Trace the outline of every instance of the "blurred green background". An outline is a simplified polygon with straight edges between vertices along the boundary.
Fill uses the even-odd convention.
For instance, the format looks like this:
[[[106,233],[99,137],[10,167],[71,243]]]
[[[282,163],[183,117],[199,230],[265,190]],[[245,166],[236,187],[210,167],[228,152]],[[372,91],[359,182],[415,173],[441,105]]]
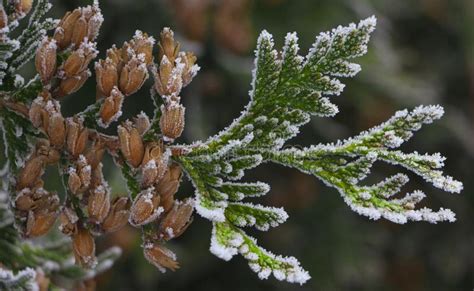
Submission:
[[[407,190],[422,189],[429,195],[422,206],[450,208],[457,213],[458,222],[433,225],[425,223],[412,223],[400,226],[384,221],[371,221],[352,212],[344,203],[337,192],[324,186],[316,179],[279,166],[266,164],[250,172],[246,179],[267,181],[273,188],[263,200],[264,205],[284,206],[291,218],[283,225],[266,233],[252,232],[266,248],[277,253],[297,256],[313,278],[302,287],[271,279],[262,281],[248,268],[244,259],[235,257],[230,263],[219,260],[208,252],[211,228],[210,222],[197,217],[186,233],[170,245],[177,253],[182,268],[178,272],[162,274],[142,258],[138,231],[128,228],[100,239],[100,249],[115,244],[121,246],[125,252],[115,267],[98,278],[98,290],[421,290],[472,290],[474,286],[474,172],[472,168],[474,160],[474,0],[421,0],[417,1],[343,0],[160,0],[100,0],[105,20],[98,42],[102,57],[112,44],[120,45],[131,37],[137,28],[157,37],[164,26],[171,26],[184,49],[197,53],[201,72],[183,94],[187,125],[180,142],[190,142],[210,136],[229,124],[239,113],[247,102],[256,38],[261,30],[266,29],[274,35],[277,46],[281,47],[286,32],[297,30],[303,52],[307,50],[319,32],[373,15],[378,17],[378,27],[371,41],[368,54],[360,60],[363,70],[357,77],[346,82],[347,86],[343,94],[333,99],[342,111],[333,119],[317,118],[303,128],[301,136],[293,140],[291,144],[306,145],[346,138],[388,119],[397,110],[414,107],[419,104],[442,104],[446,110],[445,118],[433,125],[426,127],[404,146],[403,151],[440,152],[447,156],[446,173],[464,182],[465,189],[461,195],[443,193],[413,176]],[[95,97],[94,83],[90,81],[81,91],[65,100],[63,110],[68,116],[92,103]],[[127,117],[143,110],[151,115],[150,83],[136,95],[126,99]],[[91,1],[55,0],[52,15],[59,18],[64,12]],[[126,190],[119,174],[109,169],[105,172],[116,194]],[[376,170],[368,179],[378,179],[399,169],[377,163]],[[184,197],[194,194],[189,182],[185,181],[177,196]],[[48,184],[58,183],[51,174]]]

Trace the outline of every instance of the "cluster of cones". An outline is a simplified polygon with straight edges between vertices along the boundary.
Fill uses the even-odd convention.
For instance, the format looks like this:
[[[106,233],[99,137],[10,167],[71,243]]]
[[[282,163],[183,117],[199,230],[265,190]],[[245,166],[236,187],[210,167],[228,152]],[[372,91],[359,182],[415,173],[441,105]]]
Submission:
[[[183,133],[185,107],[180,104],[180,93],[182,88],[190,83],[200,67],[195,64],[196,58],[192,53],[182,52],[170,29],[164,29],[160,36],[159,47],[159,65],[153,63],[153,48],[155,40],[144,33],[137,31],[134,37],[120,48],[113,47],[107,51],[106,58],[95,63],[98,111],[96,116],[96,124],[105,128],[120,117],[124,98],[138,91],[148,78],[150,70],[154,78],[154,89],[162,98],[161,115],[156,116],[162,135],[155,135],[152,140],[143,138],[149,130],[151,122],[146,114],[142,113],[132,120],[123,121],[118,127],[118,136],[109,136],[99,132],[94,128],[86,128],[83,116],[77,115],[67,118],[62,115],[59,99],[79,90],[92,73],[88,68],[91,62],[98,54],[95,41],[103,19],[99,8],[96,4],[67,12],[51,37],[45,37],[36,52],[35,65],[44,89],[30,105],[21,104],[22,112],[45,138],[37,139],[35,147],[20,170],[15,184],[16,192],[13,203],[17,227],[25,237],[36,237],[46,234],[59,217],[61,232],[71,237],[74,255],[78,264],[91,269],[96,263],[94,237],[116,231],[128,223],[136,227],[144,228],[144,256],[161,270],[177,268],[176,256],[163,244],[182,234],[191,223],[194,206],[192,199],[178,200],[174,197],[179,187],[182,174],[180,166],[171,159],[174,153],[170,144]],[[111,189],[104,178],[102,159],[106,152],[112,155],[119,167],[127,166],[140,189],[135,193],[131,192],[131,197],[123,196],[112,198]],[[46,190],[42,179],[46,166],[59,164],[67,187],[67,194],[62,202],[57,193]]]

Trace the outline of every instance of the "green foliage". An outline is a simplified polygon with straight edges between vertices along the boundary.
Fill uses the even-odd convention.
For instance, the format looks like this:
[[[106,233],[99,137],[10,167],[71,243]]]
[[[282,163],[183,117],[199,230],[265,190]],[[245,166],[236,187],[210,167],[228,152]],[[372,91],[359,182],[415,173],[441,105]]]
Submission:
[[[276,256],[258,246],[241,228],[253,226],[260,230],[265,230],[284,222],[288,216],[283,210],[249,203],[235,202],[246,198],[264,195],[270,189],[262,182],[246,183],[236,182],[244,176],[244,171],[267,161],[281,164],[315,176],[329,186],[337,189],[351,209],[372,219],[384,218],[397,223],[404,223],[408,220],[435,222],[455,220],[454,213],[447,209],[440,209],[437,213],[427,208],[415,210],[415,206],[425,195],[420,191],[416,191],[400,199],[391,198],[409,181],[406,175],[400,174],[390,177],[378,184],[369,186],[359,184],[370,172],[375,161],[382,161],[401,166],[413,172],[439,188],[449,192],[461,192],[462,184],[437,170],[443,166],[444,158],[439,155],[421,155],[416,152],[407,154],[395,149],[412,137],[413,132],[441,117],[444,110],[439,106],[421,106],[411,111],[399,111],[387,122],[355,137],[335,144],[313,146],[301,149],[291,147],[282,149],[285,142],[298,134],[300,126],[308,122],[311,116],[328,117],[336,114],[339,109],[326,97],[340,94],[344,87],[338,77],[352,77],[360,71],[360,66],[350,61],[366,53],[370,34],[375,28],[375,18],[371,17],[361,22],[320,34],[308,54],[304,57],[298,54],[299,49],[295,32],[287,34],[282,52],[275,51],[272,36],[265,30],[259,37],[249,103],[241,115],[226,129],[204,143],[195,143],[188,155],[176,158],[185,170],[196,189],[196,210],[202,216],[212,221],[214,226],[210,249],[216,256],[228,260],[239,252],[249,261],[250,267],[262,278],[266,278],[272,273],[278,279],[302,284],[311,277],[302,269],[296,259]]]
[[[260,279],[267,279],[272,272],[278,280],[285,280],[292,283],[300,283],[304,282],[310,278],[307,272],[300,267],[298,261],[293,257],[287,257],[277,256],[257,245],[257,241],[252,237],[247,235],[240,229],[227,222],[215,222],[213,226],[213,234],[211,242],[211,251],[217,256],[227,261],[231,259],[234,255],[238,253],[245,257],[249,262],[249,266],[253,271],[257,272]]]
[[[140,191],[140,186],[137,181],[136,175],[133,173],[132,168],[126,163],[124,163],[120,166],[122,175],[126,182],[128,189],[129,194],[132,199],[135,199],[141,190]]]
[[[4,39],[0,45],[0,85],[2,85],[2,80],[5,78],[12,78],[13,74],[17,72],[21,67],[32,59],[41,41],[45,36],[48,31],[56,27],[58,21],[49,18],[42,21],[41,20],[50,9],[52,6],[48,0],[38,0],[35,5],[28,24],[17,38],[11,39],[9,35],[18,25],[18,20],[11,22],[8,27],[4,29]],[[8,4],[6,8],[9,9],[13,9],[8,5],[14,5],[12,1],[12,4]]]
[[[0,108],[0,126],[2,129],[3,135],[3,139],[5,142],[5,155],[8,161],[11,173],[16,174],[18,170],[23,164],[25,159],[30,151],[29,137],[40,136],[28,120],[14,112],[4,108]],[[24,138],[22,138],[24,134]]]
[[[37,273],[31,268],[27,268],[20,271],[15,274],[14,272],[1,270],[0,275],[0,287],[4,290],[10,291],[23,290],[34,290],[37,286],[35,279]]]
[[[36,98],[43,88],[43,87],[40,80],[39,81],[39,76],[36,76],[30,80],[26,85],[22,85],[12,91],[11,96],[10,98],[15,101],[22,102],[26,102],[30,101],[35,98]]]

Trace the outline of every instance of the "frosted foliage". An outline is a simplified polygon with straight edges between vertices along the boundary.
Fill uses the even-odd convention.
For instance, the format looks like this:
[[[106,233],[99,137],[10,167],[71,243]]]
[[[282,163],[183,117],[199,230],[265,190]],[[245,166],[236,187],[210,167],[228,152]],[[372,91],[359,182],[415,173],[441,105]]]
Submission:
[[[227,219],[235,225],[241,227],[250,226],[254,226],[258,229],[264,231],[268,230],[271,227],[275,227],[284,222],[285,222],[288,217],[287,213],[283,209],[279,208],[269,207],[265,207],[260,205],[256,205],[249,203],[230,203],[226,209],[226,215]]]
[[[31,268],[27,268],[16,273],[8,270],[0,269],[0,289],[5,290],[11,291],[16,290],[28,290],[35,291],[40,290],[35,280],[36,276],[36,272]]]
[[[257,273],[260,279],[267,279],[272,273],[277,280],[284,280],[289,282],[302,284],[310,279],[308,272],[303,269],[294,257],[285,257],[274,254],[258,246],[255,239],[247,235],[241,230],[227,223],[214,223],[212,234],[210,251],[218,257],[224,260],[230,260],[235,254],[240,254],[249,261],[249,265],[252,270]]]
[[[352,138],[330,144],[321,144],[303,148],[283,147],[286,142],[298,134],[301,126],[309,122],[311,116],[327,117],[335,115],[338,111],[337,106],[331,103],[330,97],[342,94],[344,87],[341,78],[354,76],[362,69],[353,59],[366,54],[370,35],[375,29],[376,17],[370,17],[365,20],[318,35],[307,55],[301,55],[296,32],[286,34],[282,51],[276,50],[272,35],[264,30],[258,38],[249,103],[237,118],[226,128],[204,142],[198,141],[193,144],[190,153],[178,159],[195,187],[195,206],[197,213],[214,223],[210,251],[218,257],[228,261],[238,253],[248,260],[250,268],[262,279],[267,279],[272,273],[276,279],[302,284],[310,278],[294,257],[287,258],[273,254],[258,246],[256,240],[246,234],[242,228],[253,227],[264,232],[286,221],[288,216],[283,209],[258,205],[244,201],[249,198],[265,195],[270,190],[267,184],[260,182],[241,182],[246,170],[253,168],[264,162],[272,162],[295,168],[318,178],[325,184],[338,190],[344,201],[354,212],[374,220],[383,218],[396,223],[405,223],[409,221],[426,221],[434,224],[443,221],[455,222],[455,215],[451,210],[442,208],[437,211],[426,208],[416,208],[426,195],[420,191],[415,191],[404,196],[393,198],[409,180],[408,175],[399,173],[373,185],[362,184],[363,180],[370,175],[374,162],[381,161],[402,167],[423,178],[434,186],[449,192],[457,193],[462,190],[462,184],[441,171],[445,158],[438,154],[405,153],[397,149],[424,125],[441,118],[444,112],[442,106],[420,106],[411,111],[401,110],[387,121]]]
[[[450,210],[442,209],[436,212],[425,209],[415,210],[416,205],[426,196],[420,191],[416,191],[400,199],[390,199],[393,195],[397,194],[408,181],[408,177],[403,174],[398,174],[372,186],[362,186],[357,184],[370,173],[373,162],[378,160],[403,167],[421,177],[434,186],[448,192],[459,193],[462,189],[462,183],[449,176],[444,175],[439,169],[443,167],[445,158],[438,153],[434,154],[405,153],[394,149],[413,136],[413,132],[420,129],[423,124],[429,124],[443,115],[443,109],[439,106],[420,106],[409,112],[405,110],[397,112],[390,120],[355,137],[334,144],[313,146],[308,148],[300,149],[289,148],[274,154],[271,160],[285,165],[297,168],[320,179],[329,186],[336,188],[353,211],[375,220],[382,218],[398,223],[405,223],[410,220],[436,223],[440,221],[455,221],[455,215]]]

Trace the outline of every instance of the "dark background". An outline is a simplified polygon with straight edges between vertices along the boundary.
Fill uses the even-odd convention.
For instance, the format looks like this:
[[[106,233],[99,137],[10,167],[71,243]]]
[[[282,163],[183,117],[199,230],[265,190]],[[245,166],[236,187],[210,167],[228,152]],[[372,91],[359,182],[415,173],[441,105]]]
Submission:
[[[281,47],[286,32],[297,31],[303,53],[308,50],[317,33],[373,15],[378,17],[378,27],[371,41],[368,54],[359,60],[364,70],[355,78],[346,81],[347,87],[343,94],[332,99],[342,111],[333,119],[317,118],[303,128],[301,135],[289,143],[303,145],[332,141],[354,135],[389,118],[397,110],[414,107],[419,104],[442,104],[446,110],[445,118],[433,125],[427,126],[401,149],[408,151],[440,152],[447,156],[446,173],[464,182],[465,189],[461,195],[443,193],[414,176],[406,190],[423,189],[428,195],[421,206],[450,208],[457,213],[458,222],[433,225],[426,223],[411,223],[401,226],[381,220],[373,222],[352,212],[344,203],[337,192],[324,186],[315,178],[275,165],[264,165],[247,174],[250,181],[259,179],[272,185],[272,191],[262,200],[265,205],[284,206],[291,218],[285,224],[266,233],[252,232],[266,248],[280,254],[297,256],[313,278],[302,287],[271,279],[262,281],[248,268],[244,259],[237,257],[230,262],[221,261],[208,252],[211,224],[197,216],[187,233],[170,245],[178,256],[181,266],[180,271],[161,274],[142,257],[138,231],[128,228],[100,239],[100,249],[116,244],[124,248],[124,254],[113,268],[98,278],[98,290],[403,290],[472,290],[474,286],[474,198],[473,194],[474,128],[474,0],[379,1],[359,0],[264,0],[257,1],[235,0],[184,0],[174,1],[144,0],[101,0],[105,20],[98,42],[102,57],[112,44],[122,45],[138,28],[156,37],[165,25],[174,29],[184,49],[195,51],[202,69],[191,85],[184,90],[182,97],[187,109],[185,134],[179,142],[190,142],[210,136],[229,124],[247,102],[256,38],[263,28],[274,34],[277,46]],[[95,101],[94,83],[91,79],[81,91],[65,100],[63,109],[67,116]],[[151,103],[148,92],[151,83],[137,94],[126,99],[127,117],[143,110],[151,115]],[[59,19],[65,11],[91,2],[57,0],[51,14]],[[106,173],[115,193],[123,193],[125,189],[119,173],[110,168]],[[371,179],[378,179],[399,170],[377,163]],[[190,184],[186,180],[177,196],[184,197],[194,194]],[[58,183],[52,177],[48,183]]]

